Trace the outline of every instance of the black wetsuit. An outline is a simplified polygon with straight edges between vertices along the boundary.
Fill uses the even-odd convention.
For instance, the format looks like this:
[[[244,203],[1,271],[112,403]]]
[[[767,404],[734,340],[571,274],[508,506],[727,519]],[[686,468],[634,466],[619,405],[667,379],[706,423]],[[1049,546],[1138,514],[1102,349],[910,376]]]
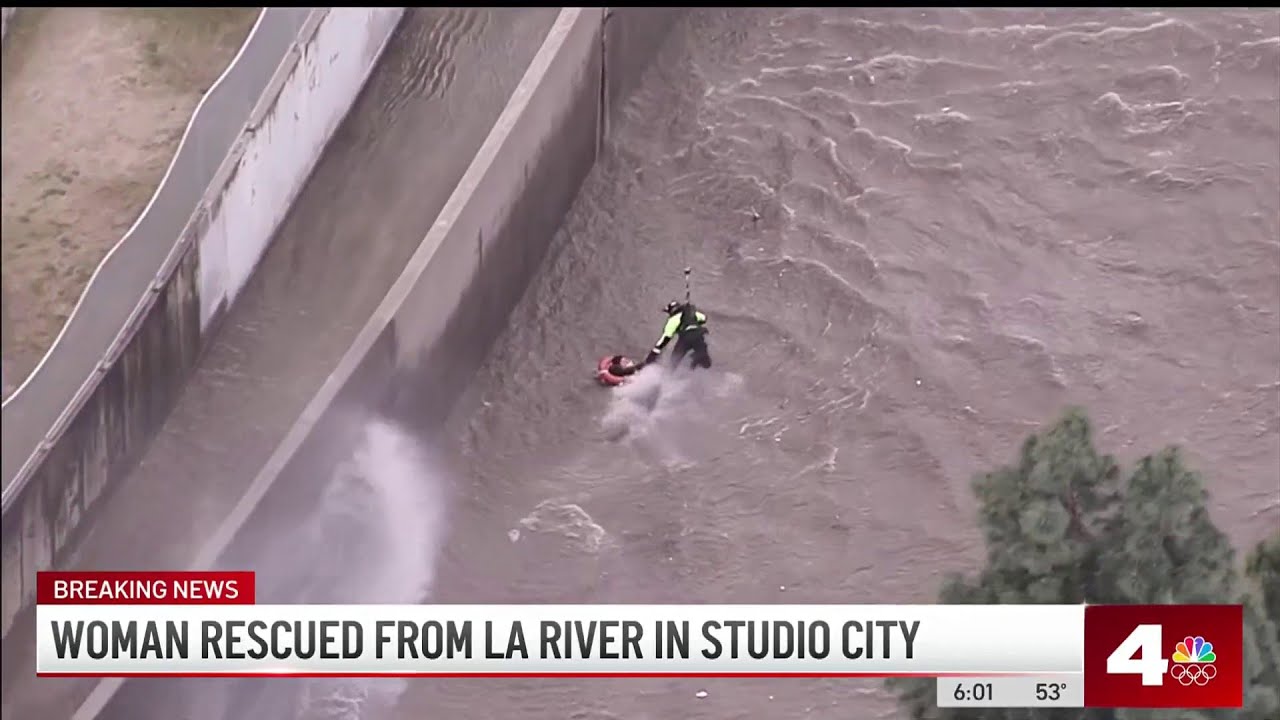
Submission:
[[[678,366],[686,355],[690,355],[692,367],[708,369],[713,365],[706,342],[708,331],[705,324],[705,317],[699,318],[699,313],[692,304],[686,304],[681,313],[680,327],[672,353],[672,366]]]

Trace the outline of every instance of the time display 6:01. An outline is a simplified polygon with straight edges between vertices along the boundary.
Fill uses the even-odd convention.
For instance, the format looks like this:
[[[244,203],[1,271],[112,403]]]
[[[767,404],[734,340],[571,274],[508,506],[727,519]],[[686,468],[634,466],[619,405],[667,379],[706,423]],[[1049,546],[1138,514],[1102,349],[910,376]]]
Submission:
[[[993,700],[993,683],[985,682],[978,683],[957,683],[954,689],[953,694],[954,699],[958,701],[974,701],[979,702]]]
[[[936,689],[936,701],[939,707],[1002,707],[1006,708],[1053,707],[1083,707],[1083,682],[1076,674],[1055,673],[1047,675],[1012,675],[989,677],[939,678]]]

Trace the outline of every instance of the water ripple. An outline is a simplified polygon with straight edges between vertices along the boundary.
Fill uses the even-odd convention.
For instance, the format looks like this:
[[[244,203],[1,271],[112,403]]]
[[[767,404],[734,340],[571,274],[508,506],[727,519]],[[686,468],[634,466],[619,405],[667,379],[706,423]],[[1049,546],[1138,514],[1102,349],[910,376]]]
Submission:
[[[1280,257],[1280,15],[1256,10],[981,8],[754,8],[697,10],[677,31],[619,123],[599,170],[588,180],[547,268],[531,289],[485,375],[492,406],[476,420],[477,472],[508,490],[469,540],[505,530],[545,497],[572,498],[617,544],[611,553],[538,554],[535,542],[511,544],[530,572],[488,581],[516,596],[685,601],[778,601],[778,592],[815,601],[930,601],[942,571],[974,567],[981,557],[968,477],[1011,459],[1026,434],[1073,402],[1089,407],[1101,425],[1105,450],[1133,455],[1176,440],[1195,448],[1224,527],[1243,545],[1275,526],[1274,478],[1280,470],[1280,413],[1275,413]],[[710,316],[713,358],[705,393],[680,374],[648,381],[683,398],[656,415],[639,410],[621,424],[639,440],[595,436],[619,396],[586,389],[582,376],[606,346],[645,348],[660,320],[655,309],[683,291],[681,267],[695,266],[693,297]],[[776,716],[894,716],[893,701],[874,689],[856,696],[814,681],[770,702]],[[582,704],[586,686],[568,683],[467,696],[492,716],[563,717],[530,710]],[[667,686],[598,692],[591,702],[616,717],[681,717],[689,708]],[[758,715],[757,684],[719,700],[725,717]]]

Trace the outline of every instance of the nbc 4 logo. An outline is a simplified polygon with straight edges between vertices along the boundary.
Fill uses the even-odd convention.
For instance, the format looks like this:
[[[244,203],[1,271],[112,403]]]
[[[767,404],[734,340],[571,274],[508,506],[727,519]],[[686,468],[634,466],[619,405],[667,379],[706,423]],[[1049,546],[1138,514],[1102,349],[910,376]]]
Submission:
[[[1177,643],[1172,657],[1173,665],[1169,670],[1170,676],[1184,686],[1194,684],[1203,686],[1216,677],[1217,671],[1215,665],[1216,655],[1213,650],[1213,644],[1200,636],[1188,637]]]
[[[1171,657],[1172,667],[1161,651],[1163,640],[1163,629],[1161,625],[1137,625],[1127,638],[1116,647],[1107,660],[1107,673],[1112,674],[1141,674],[1143,686],[1161,686],[1166,674],[1183,686],[1205,686],[1217,676],[1217,669],[1214,664],[1217,659],[1213,644],[1201,636],[1188,636],[1177,643]]]

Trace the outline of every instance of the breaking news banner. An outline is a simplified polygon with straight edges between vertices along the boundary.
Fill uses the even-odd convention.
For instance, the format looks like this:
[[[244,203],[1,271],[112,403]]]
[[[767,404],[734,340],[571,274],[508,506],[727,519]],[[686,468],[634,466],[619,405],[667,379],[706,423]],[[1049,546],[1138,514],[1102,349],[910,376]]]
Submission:
[[[944,707],[1075,707],[1240,708],[1243,701],[1243,615],[1240,605],[1154,606],[1001,605],[257,605],[252,572],[79,573],[47,572],[37,575],[37,674],[43,676],[140,677],[518,677],[937,677],[937,703]]]

